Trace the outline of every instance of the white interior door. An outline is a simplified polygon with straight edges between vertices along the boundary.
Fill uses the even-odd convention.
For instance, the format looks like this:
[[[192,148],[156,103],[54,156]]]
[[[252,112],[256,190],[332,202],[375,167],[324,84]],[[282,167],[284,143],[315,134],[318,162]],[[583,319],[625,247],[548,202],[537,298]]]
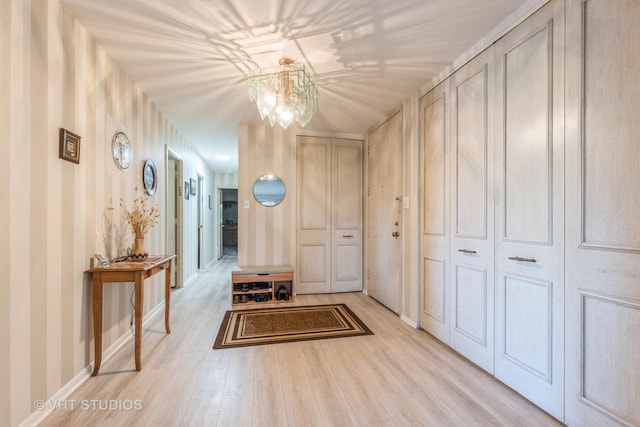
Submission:
[[[496,345],[495,376],[561,421],[564,416],[564,140],[564,3],[557,1],[547,5],[496,43],[497,80],[496,131]]]
[[[489,48],[454,74],[451,79],[451,212],[452,218],[450,226],[451,291],[450,304],[451,319],[450,328],[450,346],[487,371],[493,374],[494,348],[494,187],[494,129],[493,125],[494,109],[494,71],[493,48]]]
[[[449,168],[448,89],[449,81],[445,80],[420,99],[420,111],[421,132],[420,137],[420,182],[421,220],[420,277],[421,283],[420,324],[422,328],[449,345],[449,190]]]
[[[297,267],[296,271],[298,283],[297,293],[329,293],[331,289],[331,138],[300,136],[297,139]]]
[[[402,135],[402,112],[398,112],[384,123],[369,133],[368,139],[367,162],[368,191],[367,218],[367,290],[368,294],[396,313],[400,313],[401,305],[402,274],[401,270],[402,254],[401,218],[402,200],[402,154],[403,150]]]
[[[571,49],[567,56],[568,114],[567,161],[566,342],[566,421],[569,426],[639,426],[640,421],[640,194],[638,190],[640,149],[638,138],[640,134],[640,57],[637,53],[640,48],[640,2],[633,0],[598,0],[568,2],[567,27]]]

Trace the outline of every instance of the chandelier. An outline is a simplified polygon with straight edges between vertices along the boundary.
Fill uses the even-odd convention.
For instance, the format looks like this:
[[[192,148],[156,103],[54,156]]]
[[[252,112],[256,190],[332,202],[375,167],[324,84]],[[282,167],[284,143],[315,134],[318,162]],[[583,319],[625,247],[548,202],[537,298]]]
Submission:
[[[283,57],[278,61],[282,67],[281,71],[264,73],[260,71],[248,75],[248,92],[250,100],[255,102],[262,119],[267,117],[272,128],[277,122],[284,130],[295,120],[302,128],[309,123],[313,115],[318,109],[318,92],[310,76],[305,70],[304,65],[296,62],[291,59]]]

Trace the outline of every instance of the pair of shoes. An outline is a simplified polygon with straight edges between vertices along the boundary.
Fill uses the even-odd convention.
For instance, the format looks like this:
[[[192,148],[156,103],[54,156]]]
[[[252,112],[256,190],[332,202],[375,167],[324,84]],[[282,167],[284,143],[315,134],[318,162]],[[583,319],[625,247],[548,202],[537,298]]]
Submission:
[[[237,304],[240,303],[240,296],[238,295],[234,295],[233,298],[233,304]]]
[[[265,293],[261,293],[259,294],[255,294],[254,297],[254,301],[259,302],[264,302],[268,301],[269,297],[269,294]]]
[[[242,295],[240,298],[240,303],[244,303],[248,302],[249,299],[247,295]]]

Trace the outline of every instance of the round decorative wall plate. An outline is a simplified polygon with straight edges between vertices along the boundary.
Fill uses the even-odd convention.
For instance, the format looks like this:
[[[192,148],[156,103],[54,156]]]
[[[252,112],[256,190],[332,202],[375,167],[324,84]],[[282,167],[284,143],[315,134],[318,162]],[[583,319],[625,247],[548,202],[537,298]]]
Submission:
[[[149,196],[154,195],[156,191],[158,182],[157,171],[155,164],[152,160],[148,160],[144,162],[143,171],[143,184],[146,191]]]
[[[129,139],[125,133],[121,131],[117,131],[114,135],[112,139],[112,153],[113,159],[116,165],[122,170],[126,170],[131,166],[132,160],[132,150],[131,145]]]

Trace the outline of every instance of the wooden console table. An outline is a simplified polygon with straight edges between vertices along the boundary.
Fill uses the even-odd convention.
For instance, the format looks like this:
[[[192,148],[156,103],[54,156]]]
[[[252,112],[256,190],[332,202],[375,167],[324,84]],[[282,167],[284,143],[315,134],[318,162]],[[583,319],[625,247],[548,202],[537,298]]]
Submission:
[[[124,262],[114,263],[107,267],[96,267],[85,271],[92,274],[94,338],[95,344],[95,364],[92,376],[96,376],[100,368],[102,356],[102,321],[103,299],[103,284],[110,283],[134,282],[134,307],[135,361],[136,371],[141,371],[141,345],[144,287],[144,280],[161,271],[165,270],[165,324],[166,334],[170,333],[169,321],[171,278],[171,262],[175,255],[163,255],[159,256],[150,256],[143,262]]]

